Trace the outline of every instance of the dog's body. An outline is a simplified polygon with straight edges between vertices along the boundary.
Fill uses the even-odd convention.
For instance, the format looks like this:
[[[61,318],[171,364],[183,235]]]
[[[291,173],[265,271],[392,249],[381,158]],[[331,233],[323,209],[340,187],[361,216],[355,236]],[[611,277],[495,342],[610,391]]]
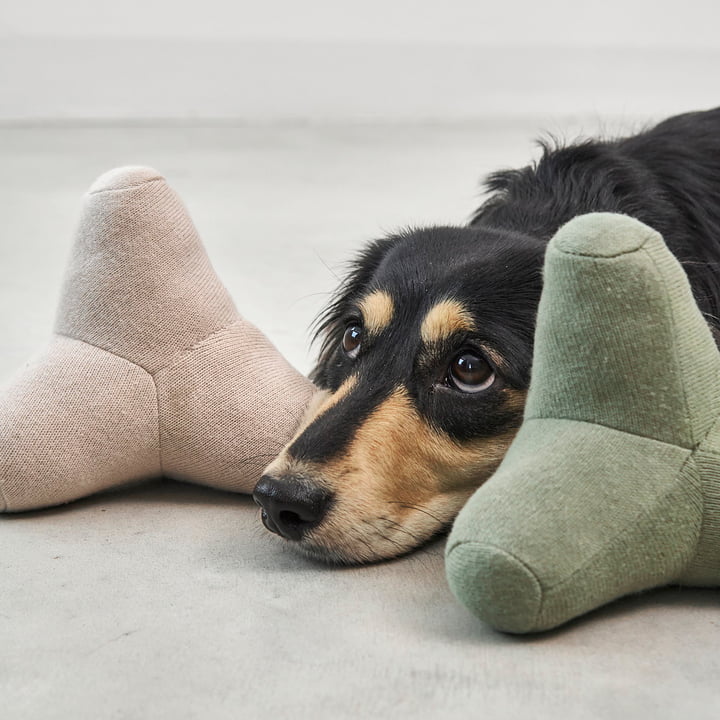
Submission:
[[[345,285],[320,321],[323,345],[313,378],[321,390],[295,438],[268,469],[255,490],[267,526],[316,556],[339,562],[361,562],[397,555],[420,544],[450,523],[469,496],[497,467],[520,424],[530,375],[535,315],[541,289],[541,270],[545,245],[561,225],[580,214],[603,210],[631,215],[658,230],[685,267],[699,306],[716,330],[720,320],[720,109],[674,117],[646,132],[613,142],[588,141],[555,150],[545,145],[542,159],[533,166],[494,174],[486,184],[491,194],[467,227],[434,227],[406,232],[374,242],[359,256]]]

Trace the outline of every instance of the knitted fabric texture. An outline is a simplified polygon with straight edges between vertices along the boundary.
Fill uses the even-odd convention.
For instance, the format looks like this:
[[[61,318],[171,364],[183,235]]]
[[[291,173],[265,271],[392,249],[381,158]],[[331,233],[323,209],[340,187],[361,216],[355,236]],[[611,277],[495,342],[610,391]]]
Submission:
[[[552,240],[546,253],[544,287],[539,308],[532,378],[523,425],[496,474],[474,494],[456,520],[446,548],[446,571],[453,593],[473,612],[498,629],[519,633],[549,629],[623,595],[670,583],[705,586],[720,585],[720,356],[707,325],[693,299],[687,277],[658,234],[637,221],[622,215],[592,214],[570,221]]]
[[[53,338],[46,349],[26,365],[0,394],[0,511],[21,511],[60,504],[109,488],[160,475],[231,491],[250,492],[264,467],[291,436],[313,391],[313,384],[293,369],[254,326],[242,318],[211,266],[195,228],[179,198],[155,170],[129,166],[106,173],[88,191],[61,298]]]

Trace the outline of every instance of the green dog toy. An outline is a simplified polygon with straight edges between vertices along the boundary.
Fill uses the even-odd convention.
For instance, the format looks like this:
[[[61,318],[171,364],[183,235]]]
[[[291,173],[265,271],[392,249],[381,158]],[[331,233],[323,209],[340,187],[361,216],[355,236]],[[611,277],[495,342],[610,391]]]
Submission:
[[[454,593],[470,610],[497,629],[517,633],[548,630],[620,596],[667,584],[720,586],[720,356],[710,331],[694,301],[684,271],[656,232],[627,216],[594,213],[571,221],[550,241],[545,262],[545,284],[539,308],[532,381],[522,427],[496,474],[474,494],[455,522],[446,550],[448,580]]]

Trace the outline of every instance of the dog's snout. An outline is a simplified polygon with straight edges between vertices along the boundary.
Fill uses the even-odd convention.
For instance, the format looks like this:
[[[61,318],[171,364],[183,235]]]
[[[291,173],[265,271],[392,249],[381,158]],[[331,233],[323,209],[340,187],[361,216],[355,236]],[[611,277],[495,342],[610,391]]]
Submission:
[[[303,478],[288,477],[276,478],[265,474],[258,482],[253,493],[253,498],[262,510],[262,520],[267,529],[280,535],[287,539],[296,541],[300,540],[305,532],[319,524],[323,519],[331,499],[330,493],[321,488],[311,485]]]

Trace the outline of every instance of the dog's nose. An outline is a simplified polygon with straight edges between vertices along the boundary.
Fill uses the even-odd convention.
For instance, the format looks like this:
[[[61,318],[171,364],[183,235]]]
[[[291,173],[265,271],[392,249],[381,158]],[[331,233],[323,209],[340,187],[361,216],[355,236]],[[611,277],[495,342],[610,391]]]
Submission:
[[[267,529],[290,540],[299,541],[302,537],[304,532],[319,524],[324,516],[331,499],[331,494],[324,489],[310,485],[305,479],[290,477],[276,478],[266,475],[258,481],[253,492],[253,498],[262,510],[261,514],[263,523]]]

